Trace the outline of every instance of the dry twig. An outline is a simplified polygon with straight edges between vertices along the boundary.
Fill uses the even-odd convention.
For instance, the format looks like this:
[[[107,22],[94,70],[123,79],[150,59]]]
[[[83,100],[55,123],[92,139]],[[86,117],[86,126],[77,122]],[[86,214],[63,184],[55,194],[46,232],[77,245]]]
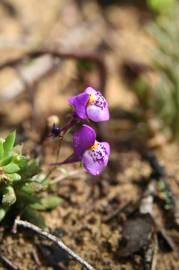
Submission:
[[[21,73],[21,77],[23,77],[23,81],[22,78],[18,78],[12,81],[4,90],[0,97],[2,102],[7,101],[9,101],[15,98],[21,94],[25,89],[27,83],[31,85],[32,85],[51,72],[56,69],[59,64],[60,64],[59,59],[57,62],[57,59],[53,59],[53,57],[45,55],[46,56],[39,57],[35,62],[23,67],[24,68],[19,69]],[[11,67],[11,65],[7,65],[6,67]],[[15,66],[12,66],[12,67],[16,68],[16,64]],[[25,80],[26,84],[23,84]],[[19,64],[21,63],[20,61]]]
[[[165,169],[165,167],[161,165],[157,158],[157,157],[154,152],[149,152],[145,157],[151,166],[152,172],[151,178],[152,178],[156,181],[157,187],[162,198],[164,202],[164,209],[167,210],[171,211],[173,214],[174,216],[175,208],[175,199],[173,194],[169,183],[167,180]]]
[[[95,268],[93,267],[78,255],[69,248],[60,240],[55,236],[49,233],[30,223],[29,222],[18,219],[16,219],[14,228],[18,228],[16,227],[23,228],[29,230],[34,233],[53,242],[55,244],[61,249],[78,262],[84,267],[88,270],[95,270]]]
[[[75,170],[71,171],[68,173],[61,175],[53,180],[52,179],[51,184],[55,184],[61,182],[66,179],[69,178],[77,176],[81,178],[82,177],[83,177],[85,172],[84,169],[78,169],[80,170]]]
[[[125,203],[120,207],[116,209],[113,211],[102,220],[106,223],[107,223],[114,219],[115,218],[122,212],[122,213],[126,211],[125,210],[133,204],[133,203],[134,202],[130,201],[126,203]]]
[[[65,59],[74,59],[85,60],[93,62],[98,66],[100,74],[100,82],[101,80],[100,90],[103,91],[103,95],[106,84],[106,67],[104,62],[102,58],[98,54],[90,52],[79,52],[77,51],[63,52],[59,50],[45,49],[40,49],[42,50],[37,50],[25,53],[25,54],[21,56],[11,60],[9,60],[1,64],[0,65],[0,70],[1,70],[8,67],[14,67],[26,61],[38,58],[45,55],[49,55],[54,58]]]
[[[18,268],[12,264],[12,262],[7,259],[4,255],[0,254],[0,262],[3,266],[4,264],[4,268],[5,266],[7,270],[19,270],[19,268]]]
[[[63,52],[59,50],[49,49],[40,49],[42,50],[37,50],[25,53],[25,54],[21,56],[11,60],[5,62],[1,64],[0,65],[0,70],[1,70],[7,67],[15,67],[29,60],[32,60],[43,56],[48,55],[53,58],[60,59],[69,59],[86,60],[95,63],[99,70],[100,82],[100,90],[105,97],[105,95],[107,74],[107,70],[106,65],[102,57],[96,53],[88,52],[70,51],[72,52]],[[33,83],[38,80],[38,75],[37,77],[33,70],[34,77],[34,81],[30,82],[30,78],[28,73],[27,71],[26,78],[23,76],[24,79],[23,82],[17,80],[17,87],[16,92],[17,92],[21,91],[24,85],[24,81],[29,85]],[[99,128],[99,132],[103,138],[107,138],[108,137],[108,133],[106,125],[106,123],[100,123]],[[6,93],[13,92],[8,90]],[[46,69],[48,71],[50,67]],[[2,96],[0,100],[3,100]],[[34,95],[34,90],[32,94]],[[41,76],[43,75],[40,72]],[[8,98],[4,98],[4,100],[6,99]],[[11,98],[11,93],[10,96]]]
[[[152,242],[144,253],[145,253],[144,256],[144,269],[147,270],[155,270],[157,265],[157,260],[158,248],[158,244],[157,237],[155,234],[154,237],[152,238],[154,238]]]

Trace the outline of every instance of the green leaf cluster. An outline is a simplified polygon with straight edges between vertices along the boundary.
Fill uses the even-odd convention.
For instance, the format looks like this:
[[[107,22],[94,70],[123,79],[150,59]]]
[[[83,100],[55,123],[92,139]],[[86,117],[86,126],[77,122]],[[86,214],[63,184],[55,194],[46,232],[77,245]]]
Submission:
[[[170,14],[174,9],[176,4],[176,0],[147,0],[147,4],[151,10],[157,13],[162,14]]]
[[[50,187],[48,179],[42,174],[38,161],[30,158],[22,154],[22,147],[19,145],[15,146],[16,132],[12,131],[5,139],[0,138],[0,221],[20,215],[34,223],[35,223],[41,226],[44,225],[38,211],[40,211],[54,208],[54,207],[58,206],[61,201],[59,197],[52,195],[48,195],[49,187]]]

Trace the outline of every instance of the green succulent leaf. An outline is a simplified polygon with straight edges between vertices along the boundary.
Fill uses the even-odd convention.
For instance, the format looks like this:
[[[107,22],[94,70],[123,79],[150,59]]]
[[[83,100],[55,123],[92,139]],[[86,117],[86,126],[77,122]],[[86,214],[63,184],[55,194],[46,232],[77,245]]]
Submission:
[[[4,154],[4,149],[3,145],[4,141],[1,137],[0,139],[0,160],[3,158]]]
[[[31,204],[31,206],[33,209],[40,210],[49,210],[55,208],[62,203],[62,199],[57,196],[51,196],[53,195],[45,197],[39,199],[39,201],[35,203]]]
[[[22,174],[23,178],[27,178],[29,179],[35,175],[37,175],[40,171],[40,169],[39,164],[37,160],[29,160],[24,167],[23,169],[22,167]]]
[[[5,140],[4,145],[3,143],[4,151],[4,156],[6,157],[10,155],[13,149],[14,144],[15,142],[16,136],[16,132],[14,131],[10,133],[9,134]]]
[[[30,168],[27,168],[27,167],[28,163],[27,157],[26,159],[24,156],[21,156],[16,158],[16,162],[20,168],[22,170],[26,169],[26,168],[28,169]]]
[[[9,178],[11,182],[16,182],[21,180],[21,175],[17,173],[12,173],[8,175],[8,179]]]
[[[0,161],[0,166],[5,166],[11,162],[13,158],[12,156],[8,157],[7,157],[1,160]]]
[[[45,175],[41,173],[42,174],[38,174],[32,177],[31,180],[33,182],[41,183],[42,184],[43,183],[44,184],[48,182],[48,180]]]
[[[17,173],[20,169],[20,167],[16,164],[12,162],[7,165],[3,167],[5,173],[10,174]]]
[[[48,196],[47,191],[50,191],[49,186],[49,181],[46,175],[42,174],[41,171],[38,160],[36,159],[31,159],[27,156],[22,156],[22,146],[18,145],[14,146],[16,136],[16,132],[10,132],[6,139],[0,139],[0,207],[0,221],[3,220],[7,213],[7,211],[12,211],[13,215],[20,212],[24,218],[41,227],[45,226],[44,222],[41,216],[39,215],[38,210],[45,210],[54,208],[58,206],[62,201],[59,197],[55,196]]]
[[[5,206],[10,206],[16,202],[16,197],[15,192],[12,186],[7,186],[3,189],[2,204]]]
[[[26,183],[21,187],[21,191],[22,191],[28,194],[32,194],[38,192],[44,191],[44,186],[42,184],[34,182],[30,183]]]
[[[0,222],[3,220],[6,214],[9,209],[7,206],[2,206],[1,204],[0,209]]]
[[[39,197],[35,194],[29,193],[29,194],[20,190],[21,191],[17,191],[17,198],[20,199],[20,203],[23,205],[23,209],[25,204],[28,208],[28,206],[39,201]]]
[[[23,218],[36,225],[42,228],[46,227],[45,226],[45,223],[43,218],[42,217],[39,213],[39,212],[35,210],[30,208],[29,206],[27,209],[26,208],[22,216],[22,218]]]

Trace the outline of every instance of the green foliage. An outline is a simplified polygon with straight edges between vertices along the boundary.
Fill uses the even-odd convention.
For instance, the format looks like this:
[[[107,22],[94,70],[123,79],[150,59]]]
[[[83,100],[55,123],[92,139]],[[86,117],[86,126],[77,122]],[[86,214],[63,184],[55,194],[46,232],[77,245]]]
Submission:
[[[83,60],[78,60],[77,65],[77,66],[80,71],[84,71],[82,70],[86,71],[90,71],[94,70],[95,66],[95,65],[92,61],[86,60],[81,59]]]
[[[172,12],[173,11],[176,4],[176,0],[147,0],[147,3],[150,9],[155,12],[157,13],[164,14],[168,14]]]
[[[15,131],[10,133],[9,134],[6,139],[4,143],[3,142],[4,156],[6,157],[10,155],[11,155],[15,141],[16,135]]]
[[[49,210],[54,208],[58,206],[61,202],[61,198],[60,198],[56,196],[47,196],[49,197],[39,198],[39,201],[32,204],[31,205],[32,208],[38,210],[44,210],[49,209]]]
[[[38,225],[45,225],[42,221],[42,217],[39,215],[38,210],[45,210],[54,208],[61,203],[61,199],[57,197],[52,195],[48,195],[47,192],[49,189],[49,183],[47,178],[43,175],[41,171],[37,160],[31,159],[27,157],[22,154],[22,147],[18,145],[14,146],[16,136],[16,132],[11,132],[5,140],[0,137],[0,222],[5,218],[12,216],[20,215]]]
[[[152,68],[154,70],[154,74],[155,79],[152,81],[150,76],[150,79],[143,75],[137,79],[133,88],[134,89],[143,110],[150,110],[155,117],[159,120],[160,125],[166,130],[170,132],[172,138],[179,141],[179,52],[178,48],[179,40],[179,6],[176,12],[176,16],[168,17],[163,17],[156,21],[158,22],[152,24],[149,29],[152,35],[156,42],[156,48],[153,53]]]

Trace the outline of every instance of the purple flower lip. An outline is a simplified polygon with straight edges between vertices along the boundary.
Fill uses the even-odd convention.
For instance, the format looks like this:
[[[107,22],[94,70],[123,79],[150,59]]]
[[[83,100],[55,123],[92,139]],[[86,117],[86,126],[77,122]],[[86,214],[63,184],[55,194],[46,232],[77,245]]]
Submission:
[[[95,141],[95,143],[87,150],[83,153],[82,159],[82,163],[87,172],[88,172],[92,175],[95,176],[99,175],[107,165],[108,163],[110,152],[110,147],[108,143],[106,142],[101,142]]]
[[[88,172],[92,175],[99,175],[107,165],[109,157],[110,151],[110,147],[108,143],[106,142],[98,142],[96,139],[96,133],[94,129],[89,126],[85,124],[83,125],[82,125],[80,129],[74,133],[73,138],[74,155],[81,160],[83,165],[87,172]]]
[[[72,105],[74,109],[75,115],[76,115],[81,119],[86,120],[84,119],[89,119],[95,122],[98,122],[105,121],[109,120],[109,111],[108,104],[106,100],[99,91],[97,91],[91,87],[87,87],[84,92],[76,96],[71,97],[69,100],[70,105]]]
[[[109,158],[110,152],[110,147],[109,143],[105,142],[98,142],[96,139],[96,133],[94,129],[89,126],[84,124],[85,125],[82,125],[80,129],[75,132],[73,136],[73,143],[74,153],[68,158],[63,162],[50,165],[59,165],[81,161],[86,171],[92,175],[95,176],[99,175],[104,169],[107,166]]]
[[[73,146],[75,155],[79,157],[81,159],[84,152],[86,150],[91,147],[94,143],[96,139],[96,134],[95,130],[88,125],[85,124],[81,126],[79,130],[76,131],[73,135]]]

